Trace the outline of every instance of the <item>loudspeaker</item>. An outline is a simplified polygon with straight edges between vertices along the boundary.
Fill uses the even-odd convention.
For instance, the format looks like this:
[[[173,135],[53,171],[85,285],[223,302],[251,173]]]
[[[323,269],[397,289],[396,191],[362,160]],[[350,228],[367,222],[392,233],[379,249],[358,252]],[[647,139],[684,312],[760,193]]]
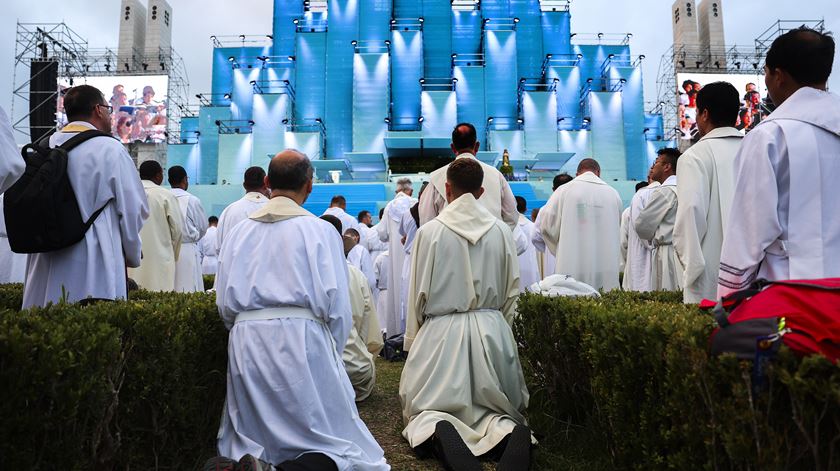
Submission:
[[[52,60],[32,60],[30,70],[30,86],[29,95],[30,113],[29,117],[30,134],[32,142],[36,142],[55,128],[58,99],[58,61]]]

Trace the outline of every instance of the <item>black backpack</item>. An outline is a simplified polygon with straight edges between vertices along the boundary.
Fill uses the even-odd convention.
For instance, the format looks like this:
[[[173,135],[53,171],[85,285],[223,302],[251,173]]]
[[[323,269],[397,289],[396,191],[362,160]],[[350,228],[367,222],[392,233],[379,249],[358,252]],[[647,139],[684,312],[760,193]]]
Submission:
[[[10,247],[15,253],[40,253],[54,251],[71,246],[84,239],[86,232],[108,203],[93,213],[87,221],[83,221],[75,194],[67,173],[69,150],[94,137],[110,135],[97,130],[89,130],[77,134],[59,147],[50,148],[45,138],[36,143],[28,144],[21,151],[26,165],[24,173],[19,180],[6,191],[4,198],[4,215]]]

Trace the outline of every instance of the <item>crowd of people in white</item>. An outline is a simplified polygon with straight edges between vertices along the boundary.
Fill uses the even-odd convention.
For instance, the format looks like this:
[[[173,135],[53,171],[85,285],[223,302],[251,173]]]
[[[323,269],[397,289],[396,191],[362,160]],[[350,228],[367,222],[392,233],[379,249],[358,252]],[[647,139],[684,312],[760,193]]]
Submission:
[[[728,82],[708,83],[696,95],[698,141],[683,154],[673,148],[661,148],[645,182],[640,182],[626,210],[617,191],[601,179],[597,160],[581,159],[575,176],[557,175],[549,201],[528,219],[525,199],[515,196],[500,171],[475,159],[479,146],[474,126],[462,122],[451,133],[455,161],[433,172],[415,199],[411,179],[398,179],[394,198],[381,210],[376,226],[367,210],[355,217],[346,213],[346,199],[338,194],[319,218],[302,207],[313,188],[313,167],[306,156],[292,149],[278,153],[266,168],[252,167],[244,173],[244,196],[226,208],[218,218],[207,217],[199,199],[189,193],[188,173],[179,165],[167,169],[169,188],[162,187],[164,170],[156,161],[144,161],[137,170],[122,144],[109,137],[94,137],[71,150],[67,170],[84,220],[104,206],[81,242],[58,251],[26,255],[12,253],[0,224],[0,282],[24,281],[24,308],[64,302],[125,299],[129,280],[147,290],[193,292],[204,290],[202,274],[216,274],[214,289],[221,318],[229,329],[227,395],[218,438],[218,456],[205,469],[389,469],[383,451],[358,415],[356,404],[371,395],[376,380],[374,359],[387,339],[401,339],[408,354],[399,388],[405,427],[402,434],[417,454],[437,456],[448,470],[481,470],[479,458],[496,459],[500,470],[527,469],[534,440],[525,418],[528,395],[511,326],[520,292],[552,293],[551,283],[571,279],[597,290],[682,290],[686,304],[717,298],[747,286],[756,279],[813,279],[840,275],[840,202],[831,188],[840,178],[840,97],[825,90],[835,50],[831,36],[804,28],[779,36],[767,55],[766,84],[776,109],[745,137],[735,127],[741,103],[738,91]],[[53,147],[88,129],[110,132],[109,107],[100,91],[85,85],[68,90],[63,101],[70,123],[49,139]],[[0,191],[9,188],[25,170],[4,112],[0,108]]]

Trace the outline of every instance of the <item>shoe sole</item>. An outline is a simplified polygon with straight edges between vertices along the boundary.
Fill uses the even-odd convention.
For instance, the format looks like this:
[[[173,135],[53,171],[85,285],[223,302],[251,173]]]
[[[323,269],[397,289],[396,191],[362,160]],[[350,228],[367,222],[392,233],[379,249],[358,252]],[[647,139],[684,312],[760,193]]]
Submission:
[[[443,455],[441,458],[447,471],[481,471],[482,468],[479,461],[472,453],[466,445],[452,424],[446,421],[441,421],[436,424],[435,431],[435,438],[438,442],[440,450],[438,451]]]

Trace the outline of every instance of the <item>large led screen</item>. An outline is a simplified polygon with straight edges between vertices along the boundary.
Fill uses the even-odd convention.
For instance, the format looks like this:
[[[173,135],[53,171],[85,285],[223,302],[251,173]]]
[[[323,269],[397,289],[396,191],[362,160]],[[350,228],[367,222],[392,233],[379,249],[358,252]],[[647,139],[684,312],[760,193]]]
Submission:
[[[678,73],[677,78],[677,102],[679,131],[682,139],[692,139],[697,137],[698,131],[696,121],[697,117],[696,98],[698,92],[707,84],[720,81],[729,82],[737,89],[741,98],[741,106],[735,127],[746,133],[762,120],[769,112],[767,94],[763,76],[756,74],[713,74],[691,73]]]
[[[86,84],[98,88],[112,107],[112,134],[123,143],[143,142],[152,143],[165,141],[168,115],[167,111],[168,101],[168,75],[146,75],[144,76],[111,76],[76,78],[72,85]],[[57,120],[59,127],[67,123],[67,118],[63,104],[63,94],[71,85],[62,80],[59,86],[60,91],[57,112]]]

